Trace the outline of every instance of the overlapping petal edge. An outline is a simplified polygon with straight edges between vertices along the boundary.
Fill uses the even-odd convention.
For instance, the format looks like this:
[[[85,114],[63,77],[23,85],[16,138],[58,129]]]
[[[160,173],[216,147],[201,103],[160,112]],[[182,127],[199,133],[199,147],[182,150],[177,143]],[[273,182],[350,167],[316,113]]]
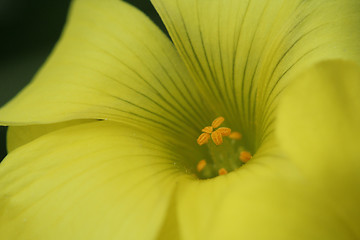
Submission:
[[[359,62],[358,1],[229,1],[221,5],[216,1],[153,1],[165,23],[180,55],[162,33],[140,13],[124,3],[113,0],[99,2],[79,0],[74,2],[66,29],[53,54],[30,86],[0,111],[1,122],[8,125],[48,124],[76,119],[107,119],[115,122],[102,121],[61,129],[41,137],[35,132],[23,142],[23,146],[13,151],[2,164],[0,177],[1,195],[0,221],[2,237],[14,239],[61,239],[74,237],[90,239],[123,237],[131,239],[168,238],[167,234],[188,239],[252,236],[281,239],[296,238],[353,238],[360,235],[355,225],[359,220],[359,213],[352,211],[360,193],[356,189],[358,165],[354,165],[353,154],[348,159],[353,171],[350,178],[344,174],[349,169],[345,164],[338,178],[344,177],[345,190],[340,191],[343,197],[339,199],[330,194],[327,184],[331,182],[326,174],[320,175],[319,185],[310,184],[315,174],[306,174],[309,162],[322,162],[312,157],[300,168],[296,157],[291,158],[279,148],[263,147],[277,145],[274,132],[287,124],[275,128],[276,108],[282,92],[290,81],[318,61],[336,58],[350,59]],[[177,141],[191,141],[196,138],[196,131],[217,115],[224,115],[229,122],[243,131],[248,139],[253,140],[258,152],[251,163],[227,176],[205,181],[191,179],[174,166],[184,152],[176,151]],[[353,80],[350,85],[355,92],[359,90],[357,66],[347,67],[345,62],[326,63],[324,78],[318,83],[307,79],[302,87],[294,87],[293,91],[308,88],[314,97],[331,76],[327,74],[333,68],[338,70],[339,80],[330,81],[329,86],[341,85],[350,71]],[[355,115],[343,120],[358,119],[359,108],[350,104],[350,109]],[[298,98],[287,97],[294,104],[306,98],[294,94]],[[349,207],[334,206],[332,199],[336,199]],[[328,92],[323,97],[332,101],[335,97]],[[304,129],[312,124],[311,119],[305,122]],[[186,150],[191,151],[192,147],[185,144]],[[324,173],[334,173],[332,168]],[[160,230],[165,218],[164,229]],[[346,86],[345,93],[351,90]],[[164,133],[168,136],[161,140]]]

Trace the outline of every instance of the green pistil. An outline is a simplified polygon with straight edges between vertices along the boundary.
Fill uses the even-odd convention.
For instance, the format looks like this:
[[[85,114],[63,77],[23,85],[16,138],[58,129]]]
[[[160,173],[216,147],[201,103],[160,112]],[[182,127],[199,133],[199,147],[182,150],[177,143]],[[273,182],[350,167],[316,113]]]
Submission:
[[[212,178],[219,175],[219,169],[223,168],[230,172],[240,167],[244,164],[240,159],[241,152],[246,150],[242,144],[242,141],[231,139],[224,136],[222,145],[217,145],[210,141],[206,144],[208,149],[208,156],[205,160],[207,165],[199,172],[197,172],[198,177],[202,179]]]

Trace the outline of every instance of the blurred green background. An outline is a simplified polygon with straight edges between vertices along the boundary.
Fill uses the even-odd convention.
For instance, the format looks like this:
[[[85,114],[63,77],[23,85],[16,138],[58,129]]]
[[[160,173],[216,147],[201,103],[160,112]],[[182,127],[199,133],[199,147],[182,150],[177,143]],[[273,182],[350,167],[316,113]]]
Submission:
[[[71,1],[69,0],[59,0],[55,1],[41,0],[32,1],[28,0],[0,0],[0,54],[0,107],[8,101],[20,91],[32,78],[36,72],[44,62],[54,46],[60,35],[66,19],[68,9]],[[126,0],[131,4],[142,10],[164,31],[166,31],[160,19],[149,0]],[[0,162],[6,155],[6,127],[0,127]]]

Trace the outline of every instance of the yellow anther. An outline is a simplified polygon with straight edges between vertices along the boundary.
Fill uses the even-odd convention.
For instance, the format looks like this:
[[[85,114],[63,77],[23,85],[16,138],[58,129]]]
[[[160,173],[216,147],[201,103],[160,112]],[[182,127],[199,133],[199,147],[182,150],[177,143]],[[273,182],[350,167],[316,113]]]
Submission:
[[[249,153],[251,152],[243,151],[240,153],[240,160],[245,163],[251,159],[252,157],[253,156]]]
[[[210,137],[210,134],[208,133],[203,133],[198,137],[197,142],[199,145],[202,145],[207,143]]]
[[[229,138],[236,140],[240,140],[242,137],[241,133],[237,132],[231,132],[231,135],[230,133]]]
[[[216,128],[220,126],[224,121],[225,120],[224,117],[219,117],[217,118],[213,121],[211,125],[212,125],[213,128]]]
[[[198,137],[197,142],[200,145],[207,143],[210,137],[210,135],[213,141],[216,145],[219,145],[223,143],[223,141],[222,137],[225,136],[229,136],[231,133],[231,129],[229,128],[223,127],[219,128],[218,127],[223,123],[225,119],[222,117],[218,117],[213,121],[211,126],[207,126],[202,129],[202,131],[203,133]],[[215,132],[214,129],[216,128],[218,128]]]
[[[218,170],[218,174],[221,175],[226,175],[228,173],[226,169],[222,168]]]
[[[205,168],[206,164],[207,164],[205,160],[204,159],[200,161],[199,161],[197,165],[197,171],[200,172]]]
[[[229,136],[231,133],[231,129],[230,128],[222,127],[220,129],[219,127],[216,131],[220,132],[222,136]]]
[[[204,128],[203,127],[202,132],[208,133],[212,133],[213,132],[213,128],[214,127],[208,126]]]
[[[211,137],[213,141],[216,145],[219,145],[223,143],[222,135],[220,131],[217,130],[215,131],[211,134]]]

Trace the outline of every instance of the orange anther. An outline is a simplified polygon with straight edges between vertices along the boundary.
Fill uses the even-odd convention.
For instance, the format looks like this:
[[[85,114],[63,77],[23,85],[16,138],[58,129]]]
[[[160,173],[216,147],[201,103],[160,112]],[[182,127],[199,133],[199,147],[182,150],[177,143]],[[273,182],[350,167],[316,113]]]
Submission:
[[[241,133],[237,132],[231,132],[231,135],[230,133],[229,138],[236,140],[240,140],[242,137]]]
[[[219,145],[223,143],[222,135],[220,131],[217,130],[211,134],[211,137],[213,141],[216,145]]]
[[[221,128],[217,128],[219,129],[215,130],[220,132],[222,136],[229,136],[231,133],[231,129],[230,128],[222,127]]]
[[[252,157],[253,156],[249,153],[251,152],[243,151],[240,153],[240,160],[245,163],[251,159]]]
[[[213,141],[216,145],[219,145],[223,143],[223,141],[222,137],[225,136],[229,136],[231,133],[231,129],[226,127],[225,127],[218,128],[221,124],[223,123],[225,119],[222,117],[218,117],[212,122],[212,126],[207,126],[202,129],[202,133],[203,132],[198,138],[197,141],[199,145],[202,145],[208,142],[208,138],[209,139],[211,135],[211,137]],[[215,131],[214,130],[214,129],[219,128]]]
[[[217,128],[218,127],[223,123],[225,119],[223,117],[219,117],[217,118],[213,121],[211,125],[212,125],[213,128]]]
[[[218,170],[218,174],[221,175],[226,175],[228,173],[226,169],[222,168]]]
[[[208,126],[204,128],[203,127],[202,132],[208,133],[212,133],[213,132],[213,128],[214,127]]]
[[[206,164],[207,164],[205,160],[204,159],[200,161],[199,161],[197,165],[197,171],[200,172],[205,168]]]
[[[210,137],[210,134],[208,133],[203,133],[198,137],[197,142],[199,145],[202,145],[207,143]]]

